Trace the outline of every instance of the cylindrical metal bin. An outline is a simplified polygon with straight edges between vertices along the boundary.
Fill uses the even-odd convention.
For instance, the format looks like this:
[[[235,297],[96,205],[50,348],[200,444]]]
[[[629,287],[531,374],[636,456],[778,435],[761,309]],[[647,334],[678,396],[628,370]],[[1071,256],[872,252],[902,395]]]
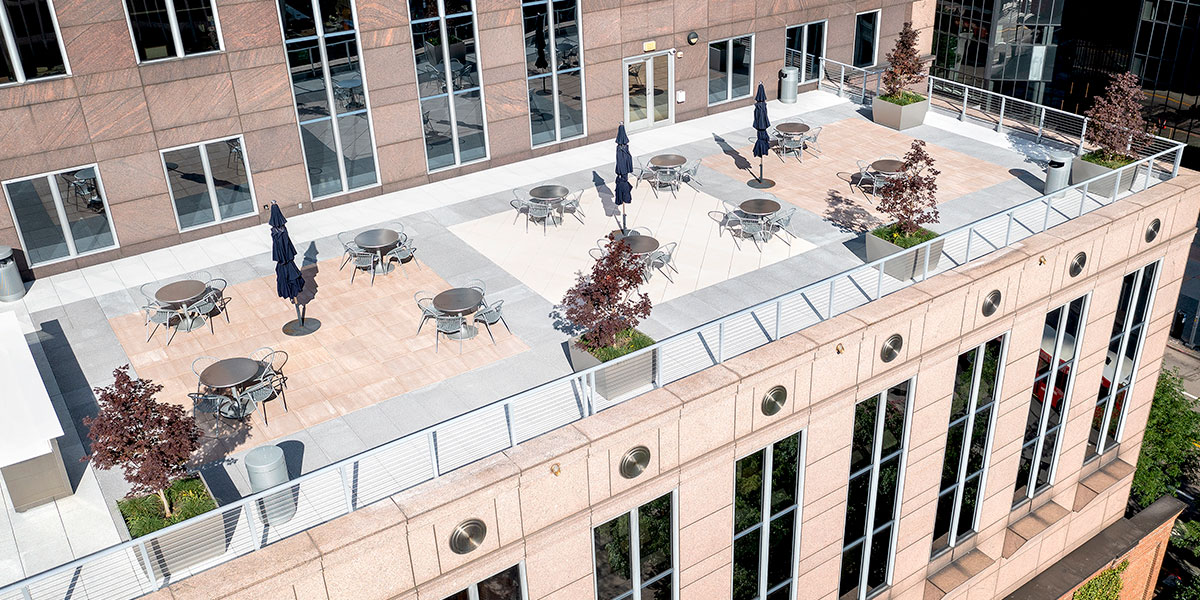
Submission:
[[[289,479],[285,456],[283,449],[276,445],[269,445],[256,448],[246,454],[244,461],[252,492],[259,492],[286,483]],[[258,514],[269,525],[276,525],[288,522],[296,514],[298,485],[288,489],[268,496],[257,503]]]
[[[0,246],[0,301],[10,302],[20,300],[25,294],[25,287],[15,260],[13,249],[7,246]]]
[[[1075,157],[1073,152],[1062,150],[1051,150],[1048,155],[1048,164],[1044,188],[1043,192],[1048,194],[1062,190],[1068,186],[1073,161]]]
[[[794,103],[797,101],[799,78],[799,68],[792,66],[787,66],[781,70],[780,93],[780,101],[786,103]]]

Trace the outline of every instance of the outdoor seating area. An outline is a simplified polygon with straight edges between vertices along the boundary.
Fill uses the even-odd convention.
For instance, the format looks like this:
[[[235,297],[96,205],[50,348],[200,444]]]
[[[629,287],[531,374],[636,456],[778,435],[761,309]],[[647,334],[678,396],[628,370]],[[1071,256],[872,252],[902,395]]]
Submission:
[[[509,203],[518,214],[514,222],[525,216],[525,229],[527,233],[530,224],[541,225],[544,236],[550,224],[556,227],[561,224],[564,217],[568,212],[581,223],[586,215],[579,204],[583,190],[572,191],[566,186],[555,184],[545,184],[526,189],[519,188],[513,190],[514,199]]]
[[[223,315],[227,323],[231,322],[226,308],[230,300],[225,294],[227,283],[224,279],[211,277],[207,272],[197,272],[178,280],[163,284],[147,283],[138,288],[145,302],[142,308],[147,341],[151,340],[156,332],[162,327],[166,336],[165,343],[169,345],[179,331],[190,332],[200,328],[207,322],[211,333],[215,334],[212,317]]]
[[[352,264],[351,283],[359,272],[369,272],[371,276],[371,285],[374,285],[376,272],[388,274],[398,268],[402,269],[407,277],[407,270],[405,263],[411,262],[413,266],[419,267],[416,257],[417,245],[413,232],[406,232],[404,226],[398,222],[393,222],[384,227],[366,229],[357,233],[347,232],[339,233],[337,237],[343,249],[341,270],[348,264]]]
[[[197,391],[188,395],[193,401],[193,416],[199,413],[213,415],[214,431],[218,434],[222,419],[245,420],[261,406],[264,423],[269,425],[265,403],[276,398],[281,399],[285,412],[287,408],[285,390],[288,381],[282,370],[289,357],[285,351],[264,347],[256,350],[247,357],[236,357],[220,359],[210,356],[200,356],[192,362],[191,368],[197,379]]]
[[[509,326],[503,320],[502,310],[503,300],[499,300],[489,304],[485,296],[485,285],[483,281],[476,279],[470,281],[463,287],[451,288],[434,295],[424,291],[419,291],[414,294],[414,300],[421,312],[417,333],[423,328],[427,320],[435,321],[434,351],[438,352],[441,340],[443,336],[450,340],[458,340],[459,354],[462,353],[463,341],[475,338],[480,333],[476,323],[483,323],[494,346],[496,342],[490,327],[498,322],[503,323],[507,331]]]

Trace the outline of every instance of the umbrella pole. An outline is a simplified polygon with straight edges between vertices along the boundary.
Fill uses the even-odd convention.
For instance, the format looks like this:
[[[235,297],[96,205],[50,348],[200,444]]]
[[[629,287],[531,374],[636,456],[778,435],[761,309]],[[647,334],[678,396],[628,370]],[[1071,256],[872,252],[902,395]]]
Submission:
[[[760,170],[758,178],[759,182],[762,182],[763,178],[763,157],[760,156]]]
[[[300,322],[301,326],[304,324],[300,306],[297,300],[293,298],[292,301],[296,310],[297,318]]]

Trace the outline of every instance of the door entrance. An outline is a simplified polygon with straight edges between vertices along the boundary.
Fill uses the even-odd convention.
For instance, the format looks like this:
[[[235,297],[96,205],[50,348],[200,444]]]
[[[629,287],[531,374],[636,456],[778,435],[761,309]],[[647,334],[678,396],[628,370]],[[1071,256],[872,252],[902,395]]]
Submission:
[[[625,82],[625,122],[628,130],[644,129],[673,121],[674,70],[674,51],[661,53],[624,60]]]

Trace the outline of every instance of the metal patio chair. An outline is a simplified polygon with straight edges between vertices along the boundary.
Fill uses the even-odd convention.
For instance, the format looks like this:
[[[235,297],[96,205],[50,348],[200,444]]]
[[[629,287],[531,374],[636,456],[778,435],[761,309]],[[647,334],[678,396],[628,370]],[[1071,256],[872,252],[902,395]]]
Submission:
[[[507,326],[502,314],[502,308],[504,300],[500,300],[491,305],[475,313],[473,318],[473,322],[478,323],[483,323],[485,326],[494,345],[495,340],[490,328],[490,326],[499,322],[503,324],[507,330],[511,333],[511,329]]]
[[[438,352],[440,337],[444,335],[449,335],[461,332],[466,325],[464,316],[458,315],[438,315],[436,318],[435,343],[435,353]],[[460,355],[462,351],[462,335],[459,336],[460,348]]]

